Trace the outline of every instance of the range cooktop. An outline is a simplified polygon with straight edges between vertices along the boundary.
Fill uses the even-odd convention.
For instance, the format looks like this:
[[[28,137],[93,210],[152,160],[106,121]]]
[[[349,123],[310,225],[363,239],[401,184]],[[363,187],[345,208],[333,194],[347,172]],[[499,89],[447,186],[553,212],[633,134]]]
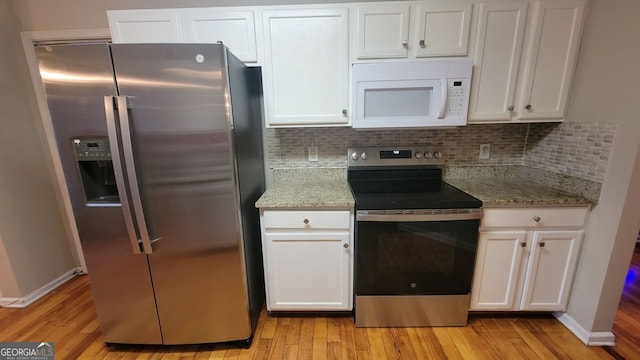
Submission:
[[[440,150],[414,147],[392,148],[353,148],[348,151],[349,160],[348,181],[355,197],[357,210],[394,210],[417,209],[449,209],[478,208],[482,207],[482,201],[443,181],[441,165],[443,161]]]

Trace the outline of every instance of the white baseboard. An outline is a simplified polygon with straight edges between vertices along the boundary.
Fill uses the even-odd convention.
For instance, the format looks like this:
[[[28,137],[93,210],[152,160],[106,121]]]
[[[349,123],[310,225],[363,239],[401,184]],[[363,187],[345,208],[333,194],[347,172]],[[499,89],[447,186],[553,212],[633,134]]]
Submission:
[[[584,343],[589,346],[615,346],[615,335],[611,332],[590,332],[585,329],[570,316],[563,312],[553,312],[554,316],[567,328]]]
[[[0,298],[0,306],[11,308],[25,308],[34,302],[63,284],[78,274],[82,272],[81,268],[75,268],[66,272],[42,287],[27,295],[21,298],[5,298],[7,297]]]

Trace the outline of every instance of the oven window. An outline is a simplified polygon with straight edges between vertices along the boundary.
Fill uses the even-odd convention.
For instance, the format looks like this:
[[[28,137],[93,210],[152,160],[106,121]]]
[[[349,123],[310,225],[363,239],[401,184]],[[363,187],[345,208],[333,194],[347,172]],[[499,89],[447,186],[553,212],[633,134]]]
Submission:
[[[477,246],[479,220],[466,220],[462,221],[422,222],[373,222],[359,221],[356,225],[356,291],[358,295],[406,295],[411,294],[434,295],[468,294],[470,290]]]

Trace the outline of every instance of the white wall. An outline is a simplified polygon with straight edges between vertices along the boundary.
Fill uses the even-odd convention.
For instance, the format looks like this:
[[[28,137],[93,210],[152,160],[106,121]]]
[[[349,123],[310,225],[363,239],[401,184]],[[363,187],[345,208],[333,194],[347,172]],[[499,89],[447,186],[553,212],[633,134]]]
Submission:
[[[0,110],[0,183],[0,229],[2,245],[0,260],[2,297],[23,297],[42,287],[76,266],[71,250],[51,175],[49,160],[45,151],[46,143],[19,37],[13,22],[7,2],[0,0],[0,7]]]
[[[637,64],[640,57],[640,43],[633,38],[640,33],[640,3],[636,0],[590,0],[586,23],[567,120],[578,121],[610,121],[618,124],[616,135],[601,193],[600,201],[589,216],[584,244],[569,307],[567,313],[585,329],[592,332],[605,332],[611,330],[623,285],[640,224],[640,117],[636,108],[640,102],[640,69]]]

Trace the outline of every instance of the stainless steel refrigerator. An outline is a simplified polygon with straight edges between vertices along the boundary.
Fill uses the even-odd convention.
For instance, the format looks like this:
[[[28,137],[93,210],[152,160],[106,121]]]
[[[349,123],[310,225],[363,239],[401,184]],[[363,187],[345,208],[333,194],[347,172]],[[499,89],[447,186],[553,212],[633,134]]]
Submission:
[[[264,190],[264,179],[261,131],[261,88],[259,68],[248,68],[220,44],[38,44],[36,50],[58,148],[105,342],[139,344],[187,344],[238,341],[250,342],[264,299],[259,219],[254,203]]]

